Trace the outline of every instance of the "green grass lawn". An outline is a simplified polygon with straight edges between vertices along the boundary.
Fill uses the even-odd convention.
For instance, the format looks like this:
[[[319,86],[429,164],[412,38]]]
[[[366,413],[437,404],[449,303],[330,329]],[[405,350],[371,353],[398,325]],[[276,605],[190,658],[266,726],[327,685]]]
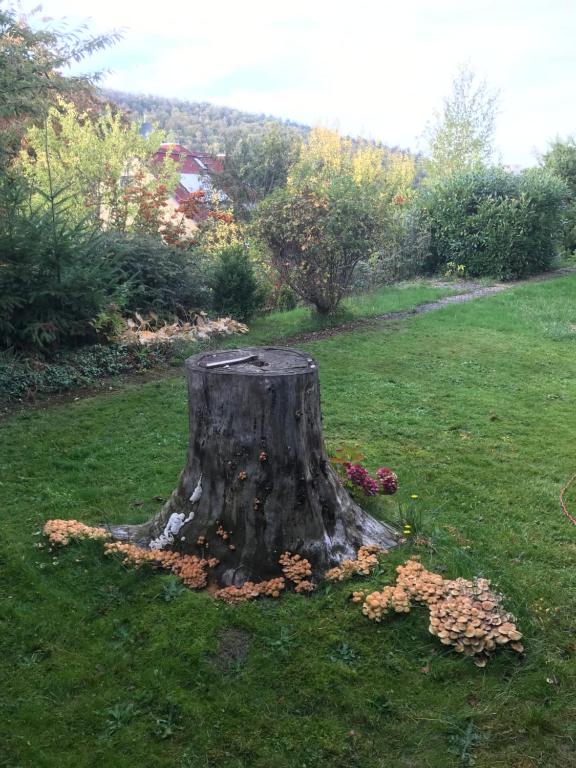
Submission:
[[[185,381],[173,378],[127,388],[107,397],[97,397],[12,417],[0,430],[1,539],[0,544],[0,765],[15,768],[393,768],[397,767],[568,768],[576,765],[576,530],[561,513],[557,498],[564,480],[576,471],[576,276],[521,288],[405,321],[396,327],[339,336],[305,346],[319,362],[325,433],[330,449],[354,440],[364,449],[370,470],[384,463],[398,470],[401,486],[397,497],[369,500],[372,513],[393,520],[412,493],[434,550],[422,550],[424,564],[450,577],[483,575],[493,580],[524,633],[525,657],[502,651],[482,670],[429,636],[423,609],[373,625],[348,598],[352,589],[376,588],[393,580],[393,567],[413,552],[408,546],[382,559],[380,571],[367,580],[325,586],[309,598],[292,595],[231,608],[204,594],[180,590],[173,577],[122,568],[93,542],[73,545],[55,555],[37,547],[42,522],[51,517],[75,518],[91,523],[146,520],[174,486],[185,458],[187,434]],[[576,488],[566,500],[576,510]]]
[[[354,295],[345,299],[341,304],[337,312],[326,316],[321,316],[305,307],[299,307],[291,311],[274,313],[257,318],[250,322],[250,332],[246,339],[255,344],[265,344],[282,337],[287,338],[336,326],[364,318],[368,318],[391,312],[406,310],[437,299],[449,294],[463,292],[456,281],[451,288],[433,286],[428,283],[416,281],[382,288],[372,292]]]

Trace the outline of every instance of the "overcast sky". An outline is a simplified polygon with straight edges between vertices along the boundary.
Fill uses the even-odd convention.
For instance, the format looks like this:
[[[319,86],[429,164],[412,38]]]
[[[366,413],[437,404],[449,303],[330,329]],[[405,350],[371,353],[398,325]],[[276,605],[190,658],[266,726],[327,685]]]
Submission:
[[[84,20],[94,32],[125,28],[122,42],[90,59],[90,67],[111,69],[103,84],[114,89],[210,102],[329,127],[413,149],[425,148],[419,136],[449,90],[459,64],[466,63],[500,95],[496,142],[502,161],[509,164],[532,165],[553,137],[576,134],[576,0],[403,0],[394,3],[383,0],[262,0],[174,1],[153,5],[140,0],[44,0],[42,14],[56,18],[67,17],[72,25]],[[36,2],[21,0],[23,10],[34,8]]]

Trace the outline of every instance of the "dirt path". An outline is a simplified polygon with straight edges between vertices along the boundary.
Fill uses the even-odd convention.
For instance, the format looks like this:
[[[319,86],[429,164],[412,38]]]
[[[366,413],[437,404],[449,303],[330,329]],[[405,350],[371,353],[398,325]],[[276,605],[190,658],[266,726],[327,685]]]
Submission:
[[[293,345],[326,338],[358,330],[382,325],[388,322],[400,320],[433,311],[448,305],[465,302],[504,291],[508,286],[499,284],[494,286],[486,287],[475,286],[464,293],[454,294],[435,301],[417,306],[411,309],[386,313],[368,318],[361,319],[337,326],[282,339],[283,345]]]
[[[361,319],[330,328],[282,339],[282,343],[288,346],[322,339],[367,328],[380,326],[386,323],[404,319],[436,310],[451,304],[457,304],[496,294],[520,286],[536,282],[543,282],[576,273],[575,268],[564,268],[524,280],[486,286],[470,281],[463,281],[456,284],[444,281],[434,280],[428,281],[431,285],[444,288],[457,286],[464,289],[463,293],[453,294],[442,298],[436,301],[416,306],[412,309],[386,313],[368,318]]]
[[[365,329],[382,326],[387,323],[405,319],[440,309],[448,305],[463,303],[509,290],[519,286],[537,282],[542,282],[567,276],[576,273],[576,268],[567,267],[520,281],[502,283],[486,286],[470,281],[461,281],[457,283],[430,279],[429,284],[436,287],[451,288],[457,287],[462,288],[463,292],[447,296],[435,301],[420,305],[408,310],[402,310],[353,321],[336,326],[287,338],[285,337],[271,341],[267,345],[293,346]],[[44,395],[33,401],[4,404],[0,409],[0,422],[10,416],[22,410],[36,409],[95,396],[116,394],[130,384],[139,384],[183,375],[181,366],[125,375],[106,379],[98,385],[90,386],[52,395]]]

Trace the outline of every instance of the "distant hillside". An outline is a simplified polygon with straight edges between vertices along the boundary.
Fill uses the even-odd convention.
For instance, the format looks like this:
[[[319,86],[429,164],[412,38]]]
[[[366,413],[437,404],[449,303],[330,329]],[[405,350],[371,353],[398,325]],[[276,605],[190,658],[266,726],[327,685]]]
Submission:
[[[224,151],[227,139],[237,134],[256,135],[265,131],[272,125],[280,125],[292,130],[302,136],[306,136],[310,130],[309,126],[261,114],[254,114],[205,102],[191,102],[151,95],[134,94],[104,89],[103,96],[123,109],[142,122],[156,123],[167,132],[169,139],[183,144],[193,151],[219,152]]]
[[[293,131],[303,137],[307,136],[311,129],[308,125],[263,114],[254,114],[223,106],[219,106],[206,102],[193,102],[152,95],[134,94],[111,90],[102,90],[103,96],[117,105],[141,122],[157,123],[167,134],[167,139],[180,143],[192,150],[216,153],[225,151],[227,140],[242,134],[254,136],[264,132],[274,125],[283,127]],[[391,147],[379,142],[355,138],[354,142],[359,145],[368,144],[393,151],[410,152],[397,146]]]

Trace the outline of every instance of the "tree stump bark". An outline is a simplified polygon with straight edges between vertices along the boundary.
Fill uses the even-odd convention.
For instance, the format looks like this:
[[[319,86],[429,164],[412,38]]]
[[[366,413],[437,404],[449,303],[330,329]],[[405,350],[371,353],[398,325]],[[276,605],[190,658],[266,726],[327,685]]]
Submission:
[[[386,550],[398,543],[397,531],[367,514],[350,498],[327,459],[322,435],[318,370],[313,358],[300,351],[269,347],[199,354],[186,360],[189,408],[189,442],[187,462],[176,487],[166,504],[153,519],[142,525],[112,527],[113,537],[153,549],[166,549],[218,559],[220,563],[214,572],[220,586],[241,585],[247,580],[260,581],[281,575],[278,559],[285,550],[309,559],[316,577],[354,555],[362,545],[376,545]]]

